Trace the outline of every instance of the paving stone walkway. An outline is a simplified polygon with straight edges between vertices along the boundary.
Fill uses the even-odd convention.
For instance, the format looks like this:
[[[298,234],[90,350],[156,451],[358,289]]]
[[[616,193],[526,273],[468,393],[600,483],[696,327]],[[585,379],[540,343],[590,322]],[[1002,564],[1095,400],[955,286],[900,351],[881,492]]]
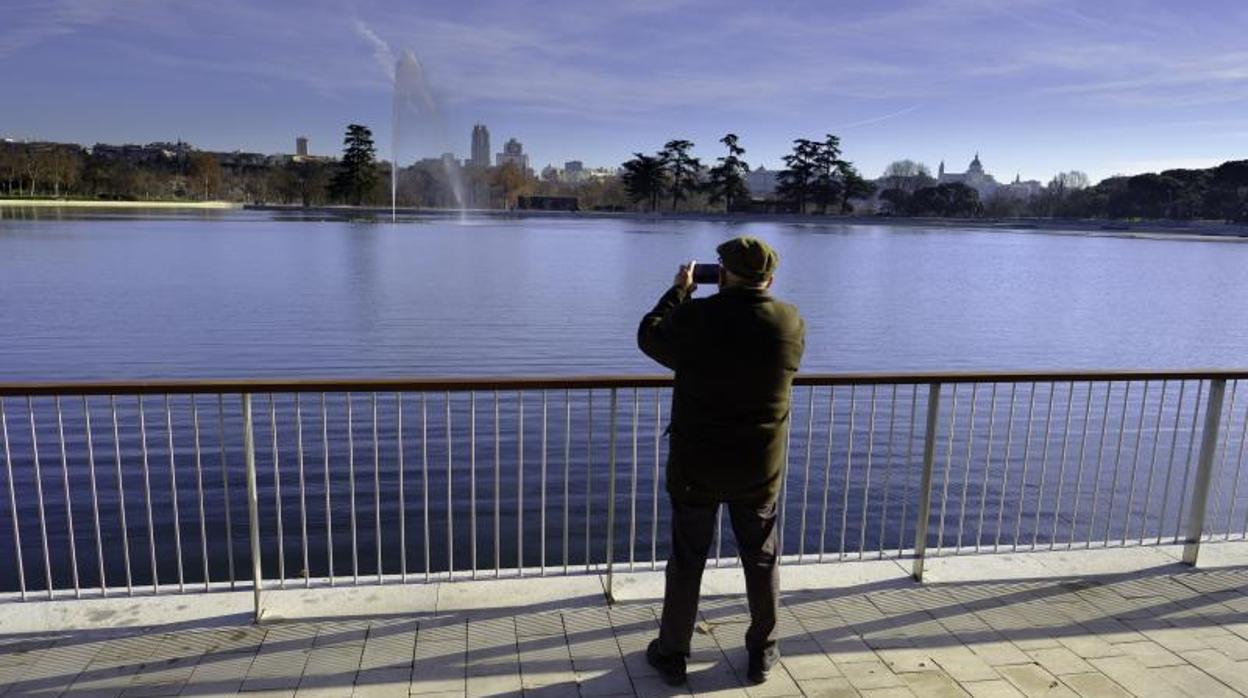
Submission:
[[[508,605],[417,613],[274,621],[254,626],[237,617],[129,628],[0,634],[0,696],[136,696],[175,695],[322,696],[660,696],[671,695],[832,696],[1248,696],[1248,565],[1193,570],[1172,564],[1140,570],[1062,576],[1007,578],[993,573],[999,559],[978,563],[984,571],[917,584],[903,575],[785,592],[781,612],[783,663],[764,686],[746,684],[743,639],[748,617],[740,595],[707,593],[694,643],[688,686],[679,690],[666,687],[644,661],[644,647],[657,631],[658,602],[654,597],[606,604],[599,593],[526,603],[521,594]],[[561,580],[520,580],[538,589]],[[650,589],[662,579],[651,572]]]

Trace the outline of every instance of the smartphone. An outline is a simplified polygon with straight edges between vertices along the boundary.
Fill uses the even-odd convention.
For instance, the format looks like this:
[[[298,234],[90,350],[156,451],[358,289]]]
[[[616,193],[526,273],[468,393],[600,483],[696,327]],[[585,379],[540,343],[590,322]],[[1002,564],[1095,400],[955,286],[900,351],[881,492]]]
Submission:
[[[695,263],[693,270],[693,280],[695,284],[701,284],[718,285],[720,274],[720,264],[711,264]]]

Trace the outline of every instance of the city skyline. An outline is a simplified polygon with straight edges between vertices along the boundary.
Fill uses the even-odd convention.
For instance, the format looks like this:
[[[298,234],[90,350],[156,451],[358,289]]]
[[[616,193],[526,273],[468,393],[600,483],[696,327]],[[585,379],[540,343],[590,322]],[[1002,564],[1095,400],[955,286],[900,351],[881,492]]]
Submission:
[[[793,138],[836,133],[863,174],[876,177],[891,160],[961,163],[978,151],[1001,173],[1046,181],[1059,170],[1082,169],[1095,181],[1113,174],[1213,165],[1248,151],[1248,55],[1237,38],[1248,8],[1225,0],[1179,9],[1157,1],[1114,1],[1091,7],[1068,0],[1001,4],[978,0],[935,0],[830,10],[818,3],[799,3],[762,15],[750,5],[642,2],[585,15],[571,6],[547,5],[536,16],[527,5],[489,3],[473,8],[429,5],[410,12],[392,2],[269,4],[260,9],[238,0],[221,0],[210,11],[143,0],[60,0],[44,3],[18,1],[0,35],[0,93],[5,95],[4,135],[89,144],[186,140],[204,149],[286,152],[294,132],[309,136],[314,153],[335,154],[346,122],[372,126],[381,156],[389,153],[391,93],[383,57],[410,47],[418,57],[437,105],[457,154],[471,152],[467,135],[475,123],[491,124],[522,141],[534,167],[577,159],[595,166],[616,166],[637,151],[656,152],[668,138],[689,138],[704,161],[714,161],[724,132],[738,133],[750,165],[777,169]]]

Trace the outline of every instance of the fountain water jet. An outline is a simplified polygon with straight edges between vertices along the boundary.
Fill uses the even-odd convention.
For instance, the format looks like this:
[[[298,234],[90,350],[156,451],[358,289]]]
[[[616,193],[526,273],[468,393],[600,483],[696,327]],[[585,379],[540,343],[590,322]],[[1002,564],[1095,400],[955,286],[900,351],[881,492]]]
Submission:
[[[397,219],[397,192],[398,172],[404,133],[407,129],[409,119],[420,119],[429,128],[428,135],[445,152],[447,142],[444,124],[439,110],[430,90],[422,65],[411,49],[403,51],[395,63],[393,79],[392,148],[391,179],[392,207],[392,222]],[[462,178],[457,168],[443,158],[442,166],[458,208],[462,212],[465,206]]]

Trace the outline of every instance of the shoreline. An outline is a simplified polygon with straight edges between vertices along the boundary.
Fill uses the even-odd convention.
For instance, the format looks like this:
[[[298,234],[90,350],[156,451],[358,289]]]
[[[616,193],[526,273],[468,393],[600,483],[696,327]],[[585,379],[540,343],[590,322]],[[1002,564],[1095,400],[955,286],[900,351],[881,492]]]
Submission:
[[[670,213],[587,211],[570,212],[564,211],[478,209],[434,209],[407,207],[394,209],[396,214],[405,218],[451,218],[460,217],[506,219],[626,220],[644,222],[695,222],[739,224],[766,223],[818,227],[849,226],[877,226],[961,230],[998,230],[1003,232],[1166,240],[1233,242],[1248,243],[1248,225],[1213,221],[1121,221],[1105,219],[988,218],[947,218],[855,215],[845,216],[800,215],[796,214],[684,212]],[[251,204],[223,201],[103,201],[45,199],[0,199],[0,208],[91,209],[243,210],[290,214],[302,218],[367,218],[382,221],[391,214],[391,208],[382,206],[326,206],[304,207],[295,205]]]
[[[178,208],[224,210],[245,208],[244,204],[225,201],[116,201],[107,201],[43,199],[16,199],[0,198],[0,207],[15,208],[82,208],[86,209],[101,208],[162,208],[173,209]]]
[[[525,219],[533,218],[629,220],[647,222],[699,222],[740,224],[759,223],[774,223],[823,227],[836,226],[876,226],[992,230],[1009,232],[1167,240],[1184,240],[1248,242],[1248,225],[1210,221],[1121,221],[1104,219],[988,218],[947,218],[855,215],[851,216],[693,212],[670,213],[584,211],[575,212],[531,210],[469,209],[433,209],[408,207],[394,209],[397,215],[410,218],[451,218],[461,216],[476,218]],[[264,204],[245,204],[242,209],[318,216],[349,217],[353,215],[381,218],[391,215],[390,207],[364,206],[328,206],[310,207]]]

